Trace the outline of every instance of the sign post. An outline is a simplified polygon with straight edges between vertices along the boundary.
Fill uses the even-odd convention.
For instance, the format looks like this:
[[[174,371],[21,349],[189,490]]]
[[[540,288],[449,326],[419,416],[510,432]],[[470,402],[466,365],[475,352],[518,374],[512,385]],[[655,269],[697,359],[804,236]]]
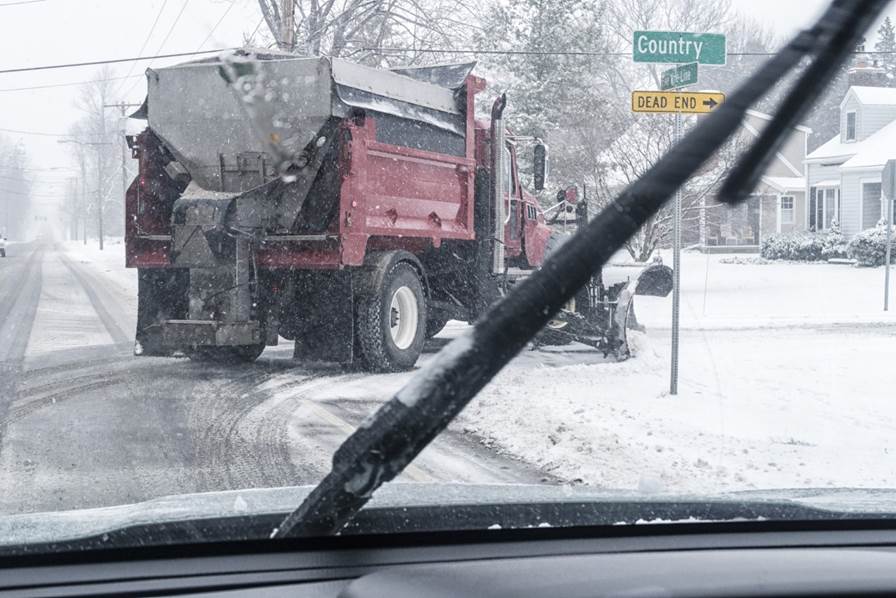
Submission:
[[[893,218],[893,204],[896,199],[896,160],[888,160],[885,166],[882,176],[882,191],[887,205],[886,234],[885,273],[884,298],[884,311],[888,311],[889,303],[890,272]]]
[[[726,37],[720,34],[652,31],[635,31],[633,39],[633,61],[648,63],[669,63],[679,65],[663,72],[661,76],[661,91],[633,91],[632,96],[632,111],[638,113],[671,113],[675,114],[674,145],[680,143],[682,132],[682,114],[707,114],[726,101],[723,93],[680,91],[685,87],[696,84],[698,79],[699,65],[725,65],[727,60]],[[678,394],[680,289],[681,258],[682,192],[680,188],[676,191],[674,202],[673,229],[672,338],[670,392],[673,396]],[[701,212],[701,227],[704,219]],[[701,228],[701,239],[704,233]]]
[[[675,193],[673,224],[673,278],[672,339],[670,386],[670,394],[674,396],[678,394],[679,335],[680,294],[681,248],[682,195],[680,186]],[[682,117],[680,111],[675,113],[674,142],[677,146],[681,139]]]

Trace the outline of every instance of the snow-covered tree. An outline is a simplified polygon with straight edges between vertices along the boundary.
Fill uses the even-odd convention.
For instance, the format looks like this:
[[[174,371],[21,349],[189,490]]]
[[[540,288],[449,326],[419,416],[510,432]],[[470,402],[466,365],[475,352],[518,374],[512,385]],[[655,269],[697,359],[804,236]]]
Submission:
[[[891,86],[896,85],[896,28],[893,24],[889,16],[884,19],[877,32],[878,38],[874,47],[875,53],[873,56],[878,65],[885,69]]]
[[[571,184],[596,183],[602,167],[598,158],[601,151],[614,137],[615,127],[606,120],[608,95],[601,71],[607,69],[610,59],[602,54],[607,48],[603,25],[607,20],[605,0],[521,0],[513,3],[494,3],[485,14],[482,32],[474,38],[475,47],[489,52],[480,55],[479,71],[489,79],[491,86],[483,101],[489,102],[502,91],[508,93],[508,107],[505,114],[509,128],[516,135],[537,137],[547,142],[551,149],[551,177],[546,197],[553,198],[557,189]],[[520,146],[525,166],[530,153],[525,145]]]

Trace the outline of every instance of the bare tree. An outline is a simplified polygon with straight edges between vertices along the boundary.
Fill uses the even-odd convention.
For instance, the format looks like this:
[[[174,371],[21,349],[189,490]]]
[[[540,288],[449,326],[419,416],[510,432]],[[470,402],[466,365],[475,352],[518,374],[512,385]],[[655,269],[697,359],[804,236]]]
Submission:
[[[612,0],[609,5],[610,17],[607,22],[610,43],[616,52],[630,53],[634,30],[664,30],[726,33],[730,58],[725,66],[700,68],[700,88],[732,92],[765,58],[761,54],[771,49],[772,36],[761,26],[732,12],[730,0]],[[613,63],[601,73],[606,77],[606,84],[618,101],[609,103],[607,119],[614,123],[618,139],[599,155],[606,161],[605,177],[599,182],[596,200],[600,205],[610,201],[617,192],[647,172],[673,145],[673,117],[665,115],[631,114],[628,100],[635,89],[659,89],[661,72],[672,65],[636,64],[625,60]],[[683,232],[698,229],[701,211],[711,219],[721,208],[710,201],[736,156],[735,144],[730,144],[687,183],[683,190]],[[649,221],[626,245],[634,259],[646,260],[671,237],[672,211],[667,207]],[[764,101],[774,101],[772,95]]]
[[[81,112],[81,116],[69,130],[72,155],[81,172],[81,206],[90,228],[98,237],[101,233],[115,236],[123,234],[123,199],[120,195],[118,181],[120,173],[120,128],[116,111],[106,108],[118,100],[113,94],[112,74],[108,67],[104,67],[94,76],[96,80],[82,86],[74,106]]]
[[[294,29],[296,42],[294,49],[283,39],[284,19],[279,0],[258,0],[260,9],[269,31],[280,49],[312,56],[322,55],[344,57],[372,65],[388,64],[394,62],[416,62],[432,48],[453,48],[459,39],[467,39],[471,31],[475,31],[479,15],[476,0],[296,0]]]
[[[30,207],[31,193],[31,181],[27,175],[28,157],[22,144],[13,142],[0,135],[0,236],[5,236],[22,238],[26,232],[25,227],[26,217]]]
[[[673,145],[673,117],[669,115],[653,115],[651,119],[639,119],[604,152],[603,156],[608,162],[608,166],[598,188],[599,196],[610,197],[643,176]],[[697,236],[701,210],[707,209],[710,221],[718,218],[717,213],[723,208],[720,204],[710,203],[723,179],[736,160],[740,143],[735,139],[727,144],[688,181],[682,189],[682,211],[683,231],[691,231],[693,238]],[[638,261],[647,261],[657,248],[664,246],[670,239],[672,228],[673,208],[669,204],[646,223],[625,245],[632,258]],[[691,121],[685,126],[694,126],[696,122]]]

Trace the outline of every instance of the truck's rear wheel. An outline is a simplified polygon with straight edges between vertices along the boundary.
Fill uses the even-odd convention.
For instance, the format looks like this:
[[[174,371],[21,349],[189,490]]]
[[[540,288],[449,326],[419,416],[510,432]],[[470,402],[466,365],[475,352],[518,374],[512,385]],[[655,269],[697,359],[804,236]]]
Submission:
[[[356,317],[358,343],[364,365],[371,371],[399,371],[411,369],[419,358],[425,339],[427,314],[423,287],[416,269],[405,261],[394,264],[383,276],[381,286],[371,295],[358,297]]]
[[[224,364],[252,363],[261,355],[265,347],[265,343],[257,343],[259,344],[240,346],[216,346],[198,347],[188,352],[190,359],[197,361]]]

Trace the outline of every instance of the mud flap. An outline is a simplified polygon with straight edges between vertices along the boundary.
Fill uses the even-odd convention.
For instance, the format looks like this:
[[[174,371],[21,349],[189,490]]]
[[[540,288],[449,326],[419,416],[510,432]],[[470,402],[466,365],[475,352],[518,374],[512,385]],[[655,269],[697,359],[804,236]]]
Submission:
[[[288,316],[290,335],[295,337],[294,358],[298,360],[351,364],[354,356],[353,296],[352,275],[351,271],[299,271],[294,274],[295,295]]]
[[[164,344],[161,323],[165,320],[186,318],[188,309],[189,269],[138,269],[138,306],[136,339],[133,354],[143,356],[170,356],[175,349]]]

